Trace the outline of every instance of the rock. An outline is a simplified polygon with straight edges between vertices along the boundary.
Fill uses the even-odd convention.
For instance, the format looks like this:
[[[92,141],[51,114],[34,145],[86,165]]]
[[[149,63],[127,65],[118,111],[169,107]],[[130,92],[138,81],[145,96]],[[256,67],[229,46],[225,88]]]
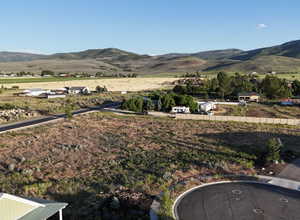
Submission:
[[[31,169],[23,169],[22,172],[23,175],[32,175],[33,174],[33,170]]]
[[[26,158],[22,156],[20,159],[20,163],[24,163],[26,160]]]
[[[110,207],[113,209],[119,209],[120,207],[120,202],[118,198],[117,197],[113,197],[111,203],[110,202]]]
[[[11,173],[12,172],[15,170],[15,165],[16,164],[12,163],[8,165],[8,169]]]

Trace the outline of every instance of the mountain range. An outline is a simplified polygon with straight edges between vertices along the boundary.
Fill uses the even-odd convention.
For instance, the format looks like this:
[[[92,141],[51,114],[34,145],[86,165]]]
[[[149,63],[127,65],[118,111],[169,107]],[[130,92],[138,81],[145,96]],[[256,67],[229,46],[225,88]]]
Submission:
[[[236,49],[232,49],[205,51],[196,53],[173,53],[155,56],[146,55],[142,55],[114,48],[100,49],[92,49],[78,52],[64,53],[60,53],[49,55],[9,52],[0,52],[0,71],[5,72],[11,72],[26,71],[39,73],[43,70],[51,70],[57,72],[85,72],[94,73],[98,72],[109,73],[128,73],[149,74],[172,73],[181,73],[199,71],[220,71],[243,72],[252,72],[265,73],[270,71],[283,72],[296,72],[300,71],[300,39],[275,46],[246,51]]]

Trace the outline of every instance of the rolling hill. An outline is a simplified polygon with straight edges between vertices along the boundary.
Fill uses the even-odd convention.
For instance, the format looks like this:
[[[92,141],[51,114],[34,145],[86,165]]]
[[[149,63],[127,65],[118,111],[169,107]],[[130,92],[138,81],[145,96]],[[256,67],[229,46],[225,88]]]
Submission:
[[[295,58],[300,58],[300,40],[296,40],[298,41],[293,41],[289,42],[276,46],[264,48],[257,49],[243,52],[235,56],[232,56],[231,59],[238,60],[247,60],[252,59],[256,57],[263,56],[281,56]]]
[[[203,70],[208,71],[218,71],[239,72],[252,72],[265,73],[274,71],[277,72],[300,72],[300,59],[293,58],[281,56],[275,56],[271,55],[273,56],[262,56],[244,61],[225,61],[216,65],[211,66]]]
[[[49,55],[30,54],[26,53],[0,52],[0,71],[5,72],[16,72],[23,71],[39,73],[43,70],[51,70],[57,72],[83,72],[94,73],[98,72],[109,73],[128,73],[149,74],[172,73],[181,73],[199,71],[224,71],[255,72],[264,73],[269,71],[284,72],[293,72],[300,71],[300,39],[272,47],[262,48],[248,51],[244,51],[237,49],[232,49],[205,51],[196,53],[173,53],[155,56],[143,55],[122,50],[116,48],[96,49],[92,49],[78,52],[60,53]]]
[[[10,52],[2,51],[4,52],[0,52],[0,62],[11,62],[26,61],[30,61],[43,58],[46,55],[34,54],[26,53],[14,52]]]

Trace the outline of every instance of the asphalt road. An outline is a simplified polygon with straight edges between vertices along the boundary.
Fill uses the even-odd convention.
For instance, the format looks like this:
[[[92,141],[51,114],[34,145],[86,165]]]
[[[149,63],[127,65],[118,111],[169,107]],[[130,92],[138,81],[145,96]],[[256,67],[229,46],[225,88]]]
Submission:
[[[7,132],[16,129],[25,128],[31,126],[40,124],[53,121],[54,120],[62,118],[66,118],[66,114],[57,114],[55,115],[47,116],[35,119],[32,119],[24,121],[9,124],[1,125],[0,128],[0,133]],[[114,103],[110,103],[101,105],[97,107],[94,107],[82,109],[72,112],[72,115],[78,115],[86,113],[93,111],[100,110],[104,108],[107,108],[116,107],[120,105],[121,104],[116,102]]]
[[[175,211],[178,220],[300,220],[300,191],[296,191],[276,186],[256,183],[245,183],[225,183],[205,186],[188,193],[175,204]]]

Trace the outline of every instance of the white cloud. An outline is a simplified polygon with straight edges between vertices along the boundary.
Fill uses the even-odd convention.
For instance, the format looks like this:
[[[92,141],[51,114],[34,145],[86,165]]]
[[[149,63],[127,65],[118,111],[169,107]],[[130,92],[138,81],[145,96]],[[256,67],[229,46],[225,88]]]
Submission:
[[[263,23],[261,23],[256,25],[257,29],[264,29],[268,27],[269,26]]]

